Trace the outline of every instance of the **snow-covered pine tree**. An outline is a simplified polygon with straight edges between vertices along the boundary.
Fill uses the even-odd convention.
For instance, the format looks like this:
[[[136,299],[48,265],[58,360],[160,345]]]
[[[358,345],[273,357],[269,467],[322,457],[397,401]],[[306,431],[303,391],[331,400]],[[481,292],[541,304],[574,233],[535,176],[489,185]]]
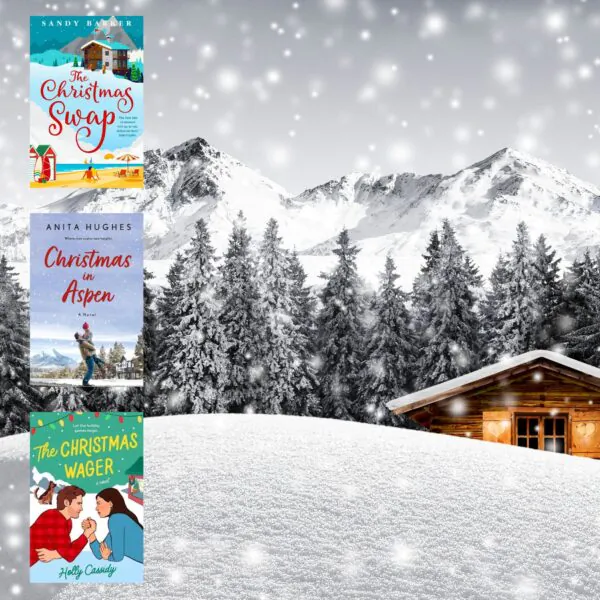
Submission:
[[[158,388],[156,382],[156,373],[158,366],[158,341],[157,320],[154,308],[155,295],[148,282],[155,277],[150,271],[144,269],[144,282],[143,286],[144,298],[144,317],[142,334],[138,338],[134,352],[134,363],[137,368],[142,370],[144,379],[143,388],[131,387],[128,391],[125,399],[127,410],[143,412],[147,415],[153,415],[160,414],[162,406],[158,403]]]
[[[294,398],[292,405],[282,404],[284,414],[297,414],[302,415],[319,414],[318,400],[316,395],[318,383],[317,379],[315,355],[316,349],[315,343],[316,327],[315,318],[316,302],[311,290],[306,284],[306,274],[295,251],[290,255],[288,267],[291,282],[292,316],[294,325],[293,336],[293,349],[299,363],[294,370],[293,377]]]
[[[567,353],[574,358],[600,367],[600,259],[592,257],[590,252],[586,251],[583,257],[574,261],[566,276],[566,285],[565,302],[562,308],[562,320],[565,333],[563,339],[566,344]]]
[[[438,230],[434,230],[430,235],[429,242],[423,257],[423,264],[413,284],[411,299],[414,324],[414,328],[420,345],[426,345],[425,332],[431,319],[430,311],[435,293],[434,289],[436,284],[437,268],[440,257],[440,239]]]
[[[562,319],[561,330],[564,336],[573,331],[589,325],[594,317],[596,304],[595,294],[598,288],[600,275],[597,262],[588,249],[581,258],[576,258],[565,274],[565,292],[563,305],[561,309]]]
[[[224,394],[224,402],[230,412],[240,411],[249,406],[255,406],[260,398],[260,381],[263,371],[260,353],[263,340],[264,325],[260,311],[256,263],[251,250],[251,239],[247,231],[244,215],[240,212],[235,222],[220,271],[221,275],[219,294],[221,305],[219,320],[223,327],[227,345],[228,369]]]
[[[128,410],[125,406],[124,398],[127,388],[117,387],[99,387],[81,392],[81,399],[84,410],[95,412],[111,412]]]
[[[45,396],[45,400],[49,403],[48,410],[56,412],[87,410],[83,403],[83,399],[85,396],[78,388],[68,387],[51,387]]]
[[[480,307],[481,325],[483,336],[481,359],[484,364],[496,363],[501,357],[505,347],[500,343],[501,333],[506,317],[505,311],[509,305],[510,261],[504,254],[500,254],[490,276],[490,286]]]
[[[0,258],[0,436],[9,435],[26,431],[29,427],[29,411],[40,410],[40,393],[29,384],[29,331],[28,314],[24,291],[18,283],[13,268],[9,266],[6,258],[3,254]]]
[[[206,222],[201,218],[195,225],[195,233],[185,254],[185,263],[183,273],[184,294],[181,306],[181,319],[175,330],[174,349],[174,359],[181,376],[180,399],[181,412],[206,413],[223,412],[225,408],[223,393],[226,373],[226,348],[223,330],[218,318],[219,306],[216,298],[214,254]]]
[[[509,258],[509,278],[505,305],[501,309],[504,315],[504,322],[498,336],[497,343],[500,355],[515,356],[526,352],[535,349],[540,317],[534,280],[533,250],[527,225],[523,221],[517,225],[517,233]]]
[[[403,425],[406,419],[399,418],[391,414],[385,405],[390,401],[409,392],[415,359],[416,340],[407,306],[407,295],[395,285],[398,277],[394,260],[388,255],[386,259],[384,270],[381,274],[379,292],[374,302],[375,321],[368,334],[366,348],[366,358],[360,385],[360,397],[363,404],[363,421],[391,425]]]
[[[184,294],[183,276],[184,258],[178,251],[167,275],[167,284],[157,299],[158,341],[158,367],[154,375],[159,396],[152,410],[152,414],[161,414],[167,412],[176,412],[178,403],[178,397],[177,393],[183,383],[180,370],[175,362],[175,357],[178,345],[177,329],[181,320],[182,314],[181,310]]]
[[[118,342],[114,342],[113,346],[109,349],[108,356],[108,362],[113,365],[119,364],[125,354],[125,349],[122,343]]]
[[[478,320],[475,310],[476,298],[473,284],[478,278],[473,270],[473,262],[467,261],[465,252],[457,241],[455,232],[448,221],[444,221],[441,234],[439,256],[432,269],[430,295],[431,301],[425,333],[426,343],[422,348],[418,364],[417,389],[434,385],[476,369],[478,364]]]
[[[535,244],[533,262],[534,289],[539,317],[536,335],[536,348],[550,348],[556,344],[559,338],[559,313],[563,300],[564,292],[560,274],[560,266],[561,259],[556,257],[556,251],[549,246],[544,235],[540,235]]]
[[[264,370],[261,380],[261,393],[255,410],[262,413],[282,413],[282,406],[295,408],[295,370],[299,367],[300,361],[294,346],[294,333],[297,326],[293,319],[292,285],[289,268],[289,254],[283,247],[276,219],[269,219],[260,247],[258,257],[259,290],[260,294],[259,305],[265,329],[262,337],[263,341],[260,353]]]
[[[363,353],[364,333],[362,318],[364,311],[364,301],[361,291],[361,283],[357,272],[356,257],[359,251],[350,241],[348,231],[344,228],[337,238],[337,247],[333,251],[338,258],[336,266],[330,274],[324,276],[326,283],[321,293],[322,309],[318,318],[318,349],[321,362],[320,375],[320,394],[323,416],[348,420],[361,420],[363,416],[363,405],[359,400],[358,390]]]

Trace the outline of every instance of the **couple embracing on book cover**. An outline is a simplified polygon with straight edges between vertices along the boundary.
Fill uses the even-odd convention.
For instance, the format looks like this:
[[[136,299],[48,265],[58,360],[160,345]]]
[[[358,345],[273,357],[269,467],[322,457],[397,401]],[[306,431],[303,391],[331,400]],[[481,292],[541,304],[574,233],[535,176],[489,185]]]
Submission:
[[[84,583],[143,583],[144,528],[143,413],[71,412],[30,412],[30,582],[35,583],[79,582]]]
[[[82,326],[83,333],[75,332],[74,337],[79,346],[79,351],[87,369],[82,382],[84,387],[90,387],[90,381],[93,376],[95,367],[98,367],[102,376],[105,374],[105,361],[98,356],[96,352],[96,348],[93,343],[93,333],[88,323],[84,322]]]
[[[86,494],[85,490],[72,485],[63,488],[57,495],[57,507],[44,511],[30,527],[30,567],[39,561],[46,563],[59,559],[64,559],[69,562],[73,562],[88,544],[95,557],[99,560],[119,562],[127,557],[139,563],[143,563],[143,527],[134,513],[128,509],[120,491],[114,488],[107,488],[96,494],[96,512],[101,519],[108,518],[108,535],[101,541],[96,537],[97,523],[92,517],[86,517],[82,522],[82,534],[74,540],[71,540],[72,520],[78,518],[83,510],[83,498]]]

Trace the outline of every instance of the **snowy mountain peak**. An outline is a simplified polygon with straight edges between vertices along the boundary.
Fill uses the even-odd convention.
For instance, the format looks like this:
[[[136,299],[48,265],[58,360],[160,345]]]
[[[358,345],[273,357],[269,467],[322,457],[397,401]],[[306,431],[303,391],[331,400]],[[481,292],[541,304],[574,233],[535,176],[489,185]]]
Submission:
[[[510,179],[515,183],[521,183],[526,179],[536,178],[545,180],[546,185],[550,182],[568,189],[577,188],[587,191],[596,196],[600,195],[600,188],[577,178],[564,169],[559,168],[544,160],[519,150],[509,147],[505,147],[483,160],[473,164],[455,175],[462,173],[476,173],[480,174],[487,173],[494,177],[501,177],[506,180]]]
[[[31,358],[31,366],[38,369],[51,369],[57,367],[69,366],[70,367],[77,365],[76,361],[67,356],[62,354],[55,349],[50,352],[42,351]]]
[[[200,137],[196,137],[173,147],[164,152],[164,156],[171,160],[176,160],[184,162],[198,160],[202,161],[209,160],[216,160],[222,157],[222,153],[214,148],[204,139]]]
[[[318,273],[331,268],[335,259],[332,250],[340,230],[345,227],[361,250],[357,262],[363,276],[374,285],[388,252],[395,258],[402,272],[401,285],[408,286],[418,270],[429,233],[446,219],[451,221],[460,239],[484,275],[489,274],[499,252],[510,248],[518,221],[527,221],[533,238],[543,233],[567,263],[587,247],[597,247],[600,227],[600,189],[544,161],[508,146],[452,175],[397,173],[382,176],[354,171],[293,196],[280,186],[229,155],[213,147],[204,138],[196,137],[166,150],[150,150],[145,153],[145,190],[87,190],[73,193],[43,209],[50,212],[144,212],[146,260],[168,260],[187,245],[194,231],[194,222],[204,217],[213,236],[212,242],[218,253],[224,252],[232,225],[240,211],[244,211],[249,232],[256,241],[261,237],[268,219],[277,218],[285,245],[300,252],[311,283],[319,282]],[[27,254],[28,214],[7,206],[0,210],[0,239],[11,260],[25,260]]]

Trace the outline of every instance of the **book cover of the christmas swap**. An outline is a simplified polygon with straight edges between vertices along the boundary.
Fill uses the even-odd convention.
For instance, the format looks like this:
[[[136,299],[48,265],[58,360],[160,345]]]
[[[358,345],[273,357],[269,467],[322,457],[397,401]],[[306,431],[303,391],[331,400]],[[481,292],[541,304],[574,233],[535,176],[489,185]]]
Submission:
[[[144,73],[143,18],[139,16],[66,16],[51,15],[30,17],[30,122],[29,179],[31,188],[73,187],[78,188],[140,188],[144,186],[143,151],[143,89]]]

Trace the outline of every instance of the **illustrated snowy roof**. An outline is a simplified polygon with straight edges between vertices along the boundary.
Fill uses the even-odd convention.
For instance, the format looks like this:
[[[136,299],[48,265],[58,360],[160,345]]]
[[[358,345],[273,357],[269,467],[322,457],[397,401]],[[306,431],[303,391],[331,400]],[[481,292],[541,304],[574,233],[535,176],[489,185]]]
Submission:
[[[97,40],[93,40],[83,45],[80,49],[82,50],[88,46],[93,44],[97,44],[103,47],[108,48],[114,50],[131,50],[127,45],[117,42],[101,41]]]
[[[508,358],[492,365],[487,366],[473,372],[390,401],[386,405],[389,410],[402,413],[428,405],[464,392],[466,388],[472,388],[482,386],[498,378],[501,374],[514,368],[542,361],[548,361],[597,380],[597,384],[600,388],[600,369],[555,352],[543,350],[536,350],[513,357]]]

